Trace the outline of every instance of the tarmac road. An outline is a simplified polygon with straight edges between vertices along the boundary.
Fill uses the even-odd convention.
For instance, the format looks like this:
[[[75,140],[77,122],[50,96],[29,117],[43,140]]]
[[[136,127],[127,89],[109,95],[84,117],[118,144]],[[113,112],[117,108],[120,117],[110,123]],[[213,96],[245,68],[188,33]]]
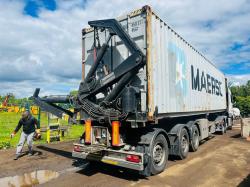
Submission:
[[[0,184],[9,185],[24,185],[29,186],[31,181],[33,185],[54,187],[59,186],[82,186],[86,187],[131,186],[156,186],[190,187],[195,186],[209,187],[213,186],[228,187],[243,186],[250,187],[250,143],[238,136],[240,132],[238,128],[234,128],[233,130],[229,131],[224,135],[217,135],[202,144],[199,148],[197,152],[189,154],[187,159],[183,160],[170,160],[165,171],[159,175],[146,178],[141,177],[135,173],[123,169],[108,165],[102,164],[83,164],[83,169],[72,165],[71,151],[72,149],[72,142],[53,144],[35,147],[36,153],[33,157],[24,156],[15,162],[13,158],[15,150],[13,149],[0,151]],[[28,173],[38,171],[35,175],[39,179],[33,180],[34,173],[29,175],[23,173]],[[41,175],[40,171],[47,171]],[[16,177],[8,177],[17,175]]]

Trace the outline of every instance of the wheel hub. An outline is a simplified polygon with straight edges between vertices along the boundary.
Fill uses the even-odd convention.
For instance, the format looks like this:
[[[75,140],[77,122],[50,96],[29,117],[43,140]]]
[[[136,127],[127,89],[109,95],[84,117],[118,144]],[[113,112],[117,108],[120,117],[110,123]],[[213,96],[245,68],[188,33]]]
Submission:
[[[156,144],[153,150],[153,162],[157,165],[161,165],[164,160],[165,156],[165,153],[163,148],[162,145],[158,144]]]
[[[183,152],[186,152],[188,149],[188,142],[186,136],[183,136],[182,139],[182,147],[181,145]]]
[[[194,144],[197,148],[199,142],[197,130],[196,132],[195,130],[193,138],[194,140]]]

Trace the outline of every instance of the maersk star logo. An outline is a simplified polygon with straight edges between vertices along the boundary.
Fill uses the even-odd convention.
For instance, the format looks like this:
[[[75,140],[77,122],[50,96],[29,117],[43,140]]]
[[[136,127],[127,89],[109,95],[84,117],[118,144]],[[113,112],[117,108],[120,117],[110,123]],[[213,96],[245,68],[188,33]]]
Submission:
[[[175,83],[176,91],[177,93],[185,96],[186,94],[187,96],[187,86],[186,71],[187,69],[186,56],[184,51],[176,45],[174,43],[170,42],[168,45],[169,52],[175,57],[171,59],[175,60],[173,61],[175,62],[169,62],[175,64],[176,73],[175,74]]]
[[[180,84],[181,89],[183,89],[185,80],[186,80],[185,74],[184,70],[183,63],[180,63],[178,59],[176,65],[176,84]]]

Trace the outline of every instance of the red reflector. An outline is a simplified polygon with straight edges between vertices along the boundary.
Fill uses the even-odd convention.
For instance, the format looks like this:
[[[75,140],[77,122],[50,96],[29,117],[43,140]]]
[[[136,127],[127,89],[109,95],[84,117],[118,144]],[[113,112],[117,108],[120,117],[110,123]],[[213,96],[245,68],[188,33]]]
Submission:
[[[136,155],[127,155],[126,158],[127,161],[138,163],[141,161],[140,156]]]
[[[77,152],[81,152],[80,146],[76,145],[74,147],[74,151]]]

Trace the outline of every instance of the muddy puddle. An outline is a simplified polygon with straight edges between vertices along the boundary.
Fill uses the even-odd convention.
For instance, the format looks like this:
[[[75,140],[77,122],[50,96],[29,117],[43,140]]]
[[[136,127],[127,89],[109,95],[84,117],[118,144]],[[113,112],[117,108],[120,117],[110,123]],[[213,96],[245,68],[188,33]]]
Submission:
[[[20,175],[9,177],[0,178],[0,186],[3,187],[26,187],[33,186],[38,184],[42,184],[47,182],[58,177],[59,175],[59,173],[54,171],[48,170],[39,170],[29,173],[25,173],[22,175]]]

